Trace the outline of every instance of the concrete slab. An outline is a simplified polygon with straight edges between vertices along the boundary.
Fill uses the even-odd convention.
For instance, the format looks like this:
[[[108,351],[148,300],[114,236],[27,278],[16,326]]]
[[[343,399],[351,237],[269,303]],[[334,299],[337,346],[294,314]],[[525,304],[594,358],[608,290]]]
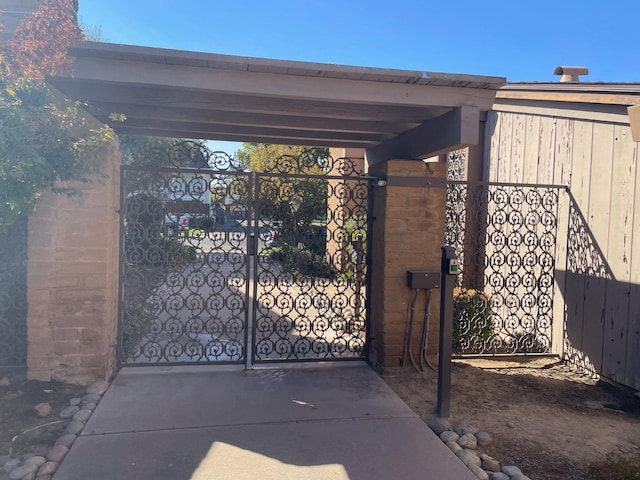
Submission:
[[[272,369],[245,371],[222,371],[204,367],[185,367],[166,369],[131,369],[121,371],[56,473],[53,480],[147,480],[261,479],[272,480],[390,480],[472,480],[476,478],[372,370],[365,366],[332,368]]]
[[[119,373],[84,430],[83,435],[164,429],[345,418],[361,418],[415,415],[369,367],[358,363],[351,367],[335,366],[295,369],[266,369],[222,371],[217,367],[183,367],[125,368]]]

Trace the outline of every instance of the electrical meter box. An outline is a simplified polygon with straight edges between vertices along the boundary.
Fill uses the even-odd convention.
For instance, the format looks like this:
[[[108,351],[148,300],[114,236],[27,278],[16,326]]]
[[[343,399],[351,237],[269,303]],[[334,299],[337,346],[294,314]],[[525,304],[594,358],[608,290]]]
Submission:
[[[440,279],[441,275],[440,272],[416,271],[407,271],[407,284],[409,288],[414,289],[434,289],[440,287]]]

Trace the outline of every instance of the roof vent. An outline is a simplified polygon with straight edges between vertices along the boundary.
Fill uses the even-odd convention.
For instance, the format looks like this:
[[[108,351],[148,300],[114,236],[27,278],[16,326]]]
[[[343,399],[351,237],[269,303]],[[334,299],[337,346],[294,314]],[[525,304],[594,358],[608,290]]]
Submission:
[[[557,66],[552,74],[557,75],[561,75],[560,82],[563,83],[576,82],[580,82],[579,75],[588,75],[589,71],[587,67],[579,66]]]

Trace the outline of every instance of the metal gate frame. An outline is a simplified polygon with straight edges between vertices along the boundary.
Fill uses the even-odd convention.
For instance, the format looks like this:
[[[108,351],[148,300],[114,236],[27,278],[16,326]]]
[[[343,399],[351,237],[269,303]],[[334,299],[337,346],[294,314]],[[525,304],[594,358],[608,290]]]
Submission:
[[[319,352],[312,358],[292,354],[283,358],[261,358],[256,354],[257,322],[259,311],[259,298],[252,298],[259,289],[258,271],[264,270],[264,252],[258,252],[260,240],[252,241],[251,230],[259,236],[262,226],[259,182],[269,178],[292,179],[317,179],[356,182],[366,186],[366,197],[363,209],[366,215],[366,232],[370,232],[372,196],[371,178],[342,168],[336,172],[329,170],[324,174],[313,175],[276,172],[250,173],[237,169],[231,156],[217,152],[211,152],[204,146],[196,142],[184,142],[174,146],[171,152],[150,152],[154,157],[165,155],[164,163],[172,167],[149,167],[121,166],[121,177],[119,307],[117,354],[118,366],[230,364],[250,364],[257,363],[359,360],[367,356],[369,316],[369,299],[365,296],[369,289],[369,278],[370,234],[363,242],[359,257],[365,264],[360,288],[364,289],[364,299],[361,304],[360,324],[362,343],[355,355],[338,355],[351,350]],[[178,225],[175,231],[166,229],[166,218],[162,218],[162,232],[152,220],[153,227],[140,228],[143,219],[160,213],[153,211],[155,201],[147,190],[147,205],[135,216],[132,212],[133,197],[145,198],[138,192],[131,192],[128,176],[137,175],[150,177],[145,180],[150,185],[154,177],[162,189],[176,191],[173,184],[170,189],[168,177],[177,183],[185,183],[185,176],[208,179],[207,183],[222,177],[241,179],[246,187],[246,202],[239,201],[245,208],[243,229],[234,231],[233,254],[242,265],[234,270],[236,286],[244,289],[239,313],[241,333],[233,340],[239,342],[234,358],[224,358],[219,349],[227,347],[219,345],[216,358],[197,353],[206,349],[193,340],[190,352],[195,359],[179,361],[189,347],[180,343],[180,332],[188,329],[184,318],[168,318],[163,321],[156,316],[156,332],[176,337],[167,339],[164,346],[154,340],[153,351],[147,361],[135,361],[143,354],[129,355],[127,348],[142,349],[141,338],[124,345],[131,336],[131,322],[125,323],[125,316],[131,317],[130,301],[132,250],[131,232],[137,229],[137,240],[151,245],[151,249],[174,240],[169,236],[175,234],[176,243],[198,247],[195,255],[206,257],[192,273],[200,274],[207,283],[209,274],[202,274],[203,265],[211,266],[209,256],[219,255],[211,250],[204,253],[199,242],[192,243],[188,232],[183,238]],[[165,271],[154,272],[152,267],[146,272],[154,279],[150,281],[145,275],[137,275],[137,282],[141,281],[146,293],[138,298],[141,306],[150,306],[149,297],[158,296],[155,290],[164,281],[165,288],[169,273],[165,266],[178,258],[164,251],[157,251],[153,256]],[[166,313],[168,299],[160,300],[160,307],[156,298],[155,314]],[[166,216],[168,203],[176,203],[176,198],[161,202],[161,215]],[[137,333],[143,337],[151,331],[148,324]],[[149,251],[136,261],[149,263]],[[196,338],[205,331],[200,327],[192,332]],[[170,356],[165,353],[173,341],[174,349]],[[183,276],[175,285],[182,285],[187,282]],[[208,300],[200,298],[193,301],[201,304]],[[226,252],[222,261],[228,261],[230,253]],[[208,242],[210,233],[207,229],[205,236]],[[193,322],[201,321],[194,317]]]

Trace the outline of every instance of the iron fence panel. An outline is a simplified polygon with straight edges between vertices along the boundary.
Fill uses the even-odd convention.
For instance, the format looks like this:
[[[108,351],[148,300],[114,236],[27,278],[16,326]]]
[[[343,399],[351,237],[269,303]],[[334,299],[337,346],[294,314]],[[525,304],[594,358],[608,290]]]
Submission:
[[[455,248],[461,267],[454,296],[454,353],[459,355],[472,354],[545,354],[551,352],[555,265],[558,223],[559,196],[565,193],[563,187],[519,184],[448,181],[445,242]]]

